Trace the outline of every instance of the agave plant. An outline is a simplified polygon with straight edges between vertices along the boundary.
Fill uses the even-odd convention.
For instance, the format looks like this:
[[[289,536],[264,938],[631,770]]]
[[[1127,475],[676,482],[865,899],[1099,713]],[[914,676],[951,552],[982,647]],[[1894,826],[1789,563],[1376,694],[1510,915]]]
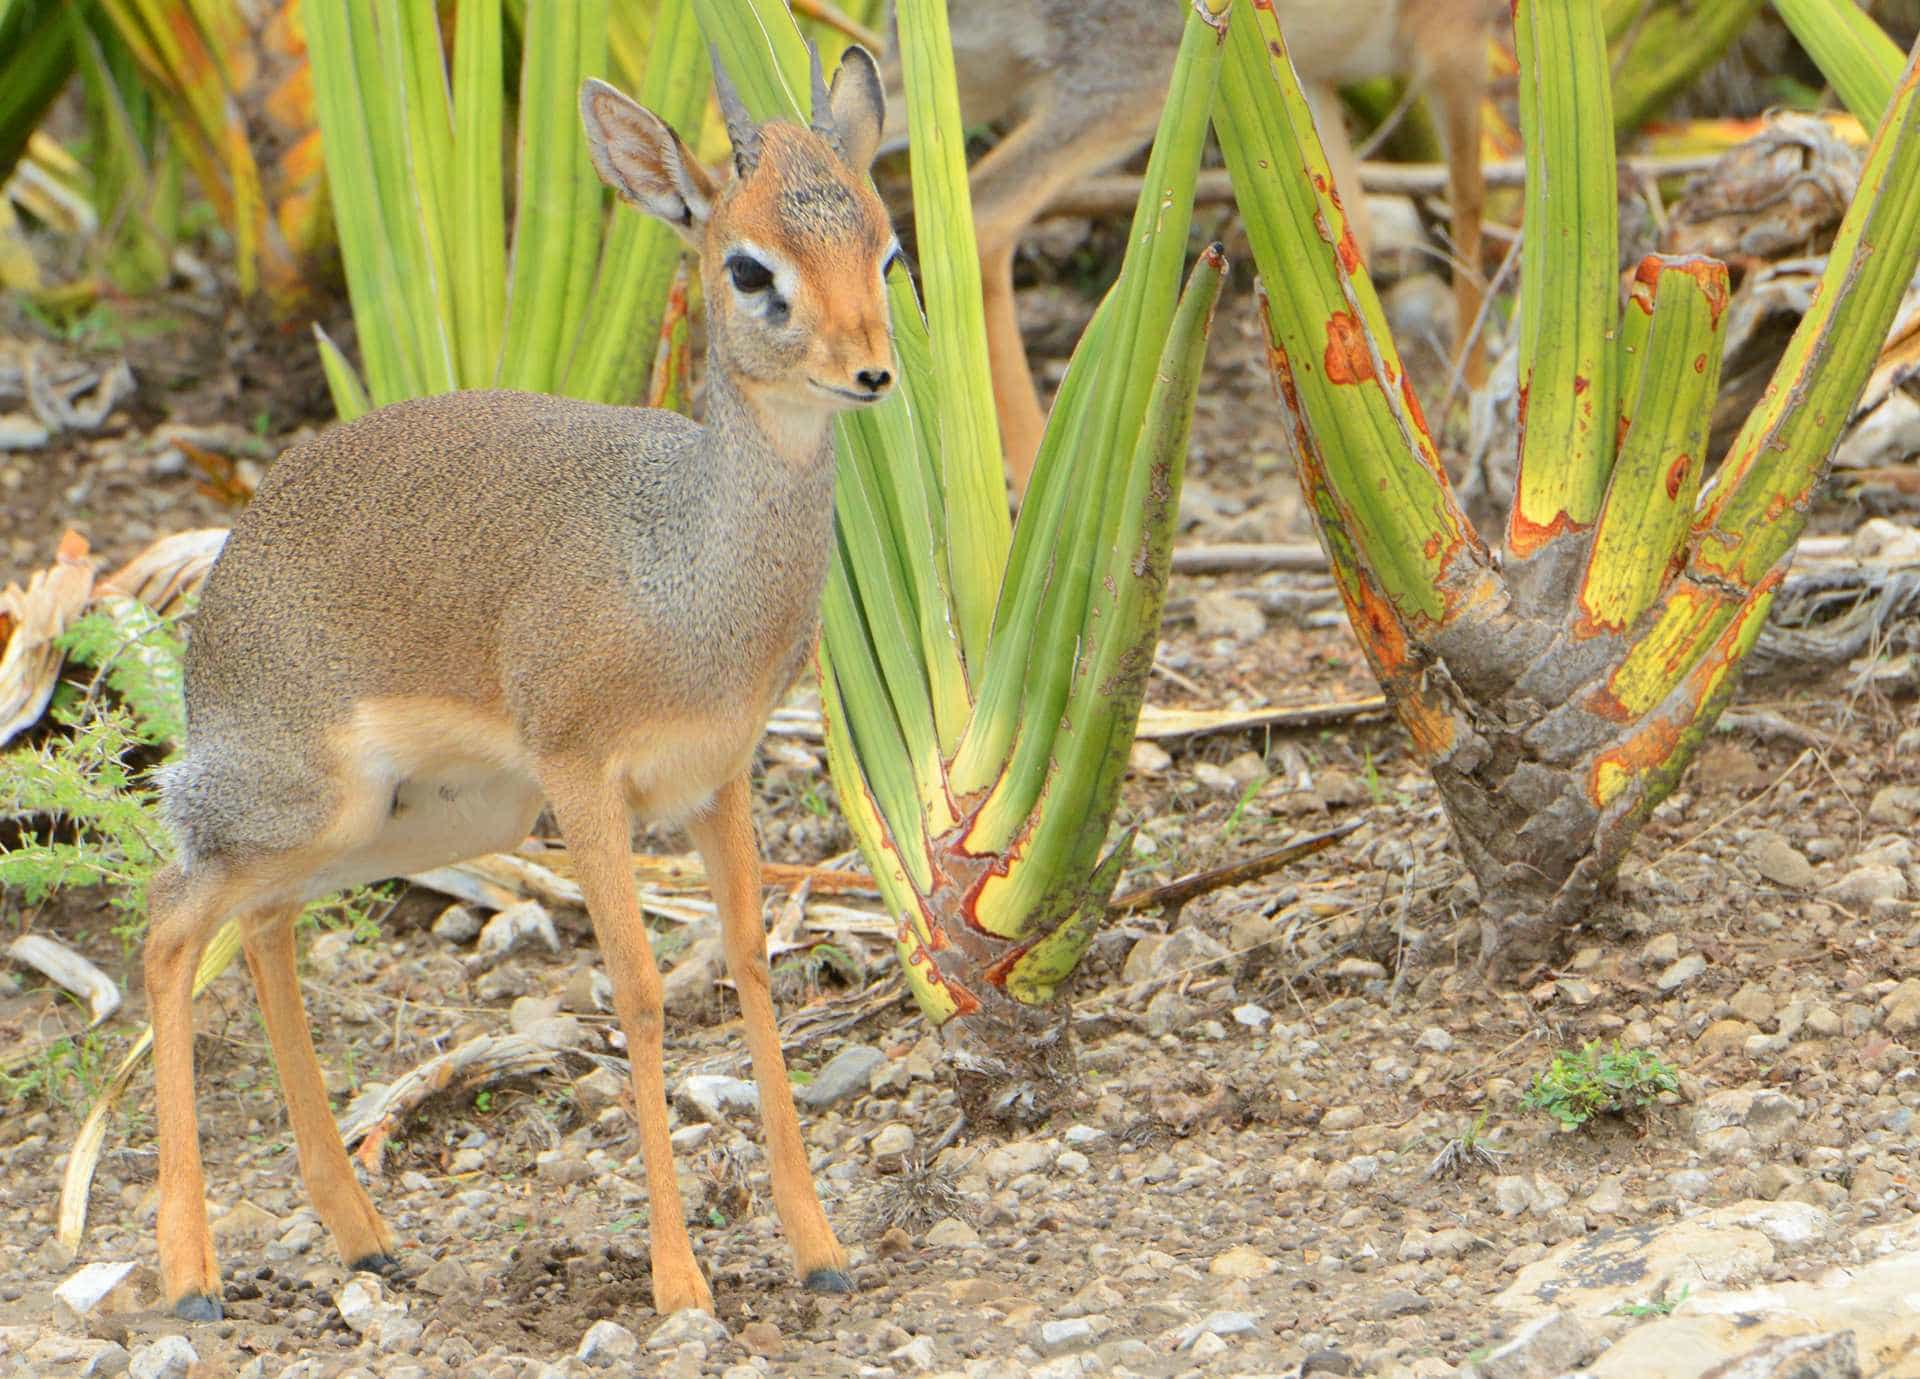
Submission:
[[[1419,755],[1435,774],[1461,850],[1481,889],[1483,952],[1490,956],[1579,918],[1608,883],[1649,810],[1670,791],[1725,704],[1790,560],[1813,493],[1920,257],[1920,117],[1913,60],[1895,84],[1817,294],[1769,386],[1711,483],[1703,483],[1703,438],[1717,378],[1727,272],[1713,260],[1652,257],[1640,263],[1623,309],[1616,272],[1615,174],[1605,34],[1596,0],[1516,0],[1520,111],[1529,153],[1519,328],[1520,432],[1517,488],[1498,555],[1457,505],[1346,227],[1270,10],[1246,9],[1229,40],[1216,123],[1267,296],[1270,357],[1289,416],[1297,472],[1360,642]]]
[[[1128,850],[1105,843],[1155,646],[1197,374],[1225,263],[1217,247],[1204,253],[1181,294],[1189,215],[1225,24],[1223,2],[1193,6],[1120,277],[1073,356],[1017,527],[1010,529],[992,404],[958,104],[943,0],[901,0],[898,16],[909,108],[913,187],[926,313],[923,319],[904,275],[893,280],[901,401],[839,422],[838,555],[826,591],[819,665],[831,767],[846,814],[898,922],[901,962],[925,1013],[952,1030],[1003,1105],[1033,1085],[1008,1070],[1046,1069],[1061,1051],[1059,1014],[1044,1005],[1091,939]],[[771,0],[697,0],[707,28],[755,115],[796,117],[808,56],[781,7]]]

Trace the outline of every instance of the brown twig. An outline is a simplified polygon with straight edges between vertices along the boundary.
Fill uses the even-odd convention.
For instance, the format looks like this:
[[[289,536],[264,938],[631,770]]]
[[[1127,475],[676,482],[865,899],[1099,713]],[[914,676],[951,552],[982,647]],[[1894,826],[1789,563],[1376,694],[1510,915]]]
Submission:
[[[1140,889],[1115,898],[1108,905],[1109,912],[1120,913],[1179,906],[1204,893],[1256,880],[1301,859],[1323,850],[1360,827],[1363,821],[1355,819],[1275,850],[1234,863],[1189,874],[1162,885]]]

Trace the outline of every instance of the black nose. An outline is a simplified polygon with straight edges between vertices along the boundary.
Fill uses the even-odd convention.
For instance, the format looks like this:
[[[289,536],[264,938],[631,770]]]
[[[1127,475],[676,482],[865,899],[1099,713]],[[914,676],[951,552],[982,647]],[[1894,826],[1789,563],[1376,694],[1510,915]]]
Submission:
[[[855,373],[856,381],[871,393],[878,394],[887,388],[891,382],[892,376],[889,371],[882,369],[863,369]]]

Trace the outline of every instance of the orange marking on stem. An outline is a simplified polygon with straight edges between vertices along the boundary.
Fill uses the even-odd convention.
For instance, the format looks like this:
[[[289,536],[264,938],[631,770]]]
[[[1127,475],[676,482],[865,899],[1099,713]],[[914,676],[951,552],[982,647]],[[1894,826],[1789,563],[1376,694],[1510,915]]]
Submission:
[[[1397,673],[1406,665],[1407,641],[1396,610],[1364,577],[1355,590],[1350,608],[1355,629],[1374,659],[1383,677]]]
[[[1666,491],[1670,500],[1677,500],[1681,486],[1688,472],[1691,457],[1681,453],[1673,462],[1666,477]]]
[[[1587,377],[1576,374],[1573,381],[1573,389],[1576,396],[1584,393],[1588,390],[1590,383]]]
[[[1373,379],[1375,375],[1364,329],[1354,314],[1342,311],[1333,313],[1328,322],[1328,339],[1325,353],[1324,366],[1329,382],[1338,385],[1352,385]]]
[[[1524,558],[1533,554],[1559,537],[1584,529],[1584,525],[1577,522],[1565,511],[1558,512],[1548,524],[1542,525],[1529,519],[1516,506],[1509,522],[1509,545],[1517,557]]]
[[[1338,257],[1343,268],[1350,275],[1361,270],[1361,256],[1350,225],[1344,225],[1337,247]]]
[[[1664,718],[1657,718],[1618,746],[1600,754],[1595,759],[1589,773],[1588,796],[1596,806],[1602,806],[1619,790],[1607,791],[1603,789],[1606,775],[1615,774],[1631,780],[1667,763],[1681,742],[1683,727]]]

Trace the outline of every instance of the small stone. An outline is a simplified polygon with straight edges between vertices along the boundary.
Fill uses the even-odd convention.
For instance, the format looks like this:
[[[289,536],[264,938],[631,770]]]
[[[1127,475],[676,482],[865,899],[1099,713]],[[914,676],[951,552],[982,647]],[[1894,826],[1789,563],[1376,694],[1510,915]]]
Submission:
[[[442,1297],[451,1295],[470,1286],[471,1277],[465,1265],[455,1258],[449,1256],[436,1261],[413,1282],[417,1290],[430,1296]]]
[[[1337,962],[1331,975],[1337,980],[1356,983],[1372,980],[1384,980],[1387,975],[1386,967],[1372,960],[1350,957]]]
[[[702,1147],[712,1136],[714,1126],[703,1121],[680,1127],[669,1136],[673,1149],[678,1153],[690,1153]]]
[[[57,1286],[54,1291],[56,1297],[71,1313],[75,1320],[83,1319],[123,1282],[136,1267],[134,1261],[114,1262],[97,1261],[84,1266]]]
[[[827,1109],[866,1091],[873,1071],[887,1062],[886,1055],[877,1048],[865,1045],[852,1045],[840,1050],[807,1084],[796,1088],[794,1094],[797,1101],[815,1110]]]
[[[1884,1026],[1889,1034],[1906,1035],[1920,1029],[1920,979],[1908,978],[1901,982],[1880,1001],[1884,1015]]]
[[[1697,1042],[1704,1051],[1710,1053],[1724,1053],[1743,1050],[1747,1039],[1759,1033],[1755,1026],[1739,1019],[1722,1019],[1712,1023],[1702,1032]]]
[[[1448,1031],[1438,1026],[1426,1026],[1415,1040],[1415,1048],[1443,1054],[1449,1052],[1454,1046],[1455,1040]]]
[[[572,1089],[575,1101],[585,1113],[591,1116],[610,1106],[619,1105],[628,1094],[629,1081],[606,1067],[598,1066],[573,1082]]]
[[[913,1150],[915,1143],[914,1131],[905,1124],[894,1122],[882,1128],[873,1138],[869,1145],[870,1157],[876,1161],[887,1160],[898,1162]]]
[[[1229,1344],[1216,1333],[1205,1333],[1198,1337],[1190,1349],[1192,1357],[1203,1364],[1226,1353],[1230,1348]]]
[[[1319,1129],[1331,1132],[1340,1132],[1354,1129],[1364,1122],[1365,1113],[1361,1107],[1349,1105],[1329,1109],[1321,1119]]]
[[[1696,1108],[1693,1118],[1693,1133],[1703,1148],[1712,1147],[1731,1152],[1738,1138],[1727,1135],[1729,1131],[1744,1131],[1746,1145],[1770,1147],[1779,1143],[1793,1130],[1800,1113],[1798,1104],[1784,1094],[1770,1089],[1735,1088],[1713,1092]]]
[[[1861,1373],[1855,1336],[1852,1331],[1838,1331],[1821,1334],[1775,1338],[1711,1369],[1702,1379],[1860,1379]]]
[[[586,1026],[574,1015],[555,1015],[531,1023],[520,1033],[538,1047],[559,1051],[583,1048],[588,1041]]]
[[[690,1342],[697,1342],[709,1346],[725,1343],[731,1338],[725,1325],[710,1313],[696,1309],[685,1309],[672,1314],[659,1324],[645,1342],[645,1349],[652,1351],[675,1349]]]
[[[1749,847],[1749,858],[1762,878],[1786,890],[1810,890],[1817,879],[1814,869],[1808,858],[1777,833],[1761,831]]]
[[[979,1236],[972,1226],[955,1217],[947,1217],[935,1223],[927,1232],[925,1239],[928,1246],[939,1248],[965,1248],[979,1243]]]
[[[1239,788],[1223,767],[1211,762],[1200,761],[1193,764],[1191,771],[1192,776],[1197,782],[1216,794],[1228,795],[1237,793]]]
[[[1679,941],[1674,933],[1663,933],[1649,940],[1642,950],[1642,960],[1649,965],[1665,966],[1676,960],[1679,955]]]
[[[1814,1007],[1807,1013],[1804,1029],[1817,1038],[1826,1039],[1838,1036],[1843,1030],[1843,1022],[1840,1016],[1830,1007],[1823,1004]]]
[[[1350,1376],[1355,1373],[1353,1359],[1337,1349],[1328,1348],[1311,1353],[1302,1361],[1300,1373],[1303,1379],[1309,1379],[1313,1376],[1320,1376],[1324,1379],[1331,1379],[1336,1376]]]
[[[1477,1362],[1475,1369],[1481,1379],[1546,1379],[1577,1369],[1595,1354],[1599,1347],[1594,1337],[1574,1319],[1561,1312],[1553,1312],[1537,1318],[1521,1327],[1512,1338]]]
[[[1263,1030],[1272,1018],[1271,1012],[1258,1004],[1247,1003],[1233,1008],[1231,1015],[1237,1025],[1256,1031]]]
[[[1164,989],[1155,993],[1148,1004],[1145,1016],[1145,1026],[1148,1036],[1156,1038],[1183,1031],[1192,1022],[1193,1012],[1190,1003],[1175,990]]]
[[[1588,1196],[1582,1204],[1586,1210],[1597,1215],[1620,1215],[1625,1209],[1624,1194],[1618,1182],[1610,1180],[1601,1183]]]
[[[1257,1319],[1251,1314],[1243,1311],[1217,1310],[1181,1331],[1176,1343],[1178,1349],[1191,1350],[1202,1336],[1229,1337],[1250,1334],[1257,1329]]]
[[[1152,741],[1137,740],[1130,750],[1129,763],[1132,770],[1143,775],[1160,775],[1172,766],[1172,758],[1165,750]]]
[[[712,1123],[723,1123],[729,1115],[745,1115],[757,1113],[759,1108],[758,1088],[754,1083],[742,1079],[712,1074],[695,1074],[684,1079],[676,1093],[676,1103],[684,1113],[692,1118]]]
[[[167,1335],[142,1346],[132,1353],[128,1371],[131,1379],[184,1379],[199,1360],[197,1352],[183,1335]]]
[[[1274,1260],[1249,1245],[1241,1244],[1216,1255],[1208,1265],[1208,1273],[1215,1276],[1233,1279],[1248,1279],[1264,1277],[1275,1272],[1278,1266]]]
[[[367,1274],[355,1274],[336,1294],[335,1305],[348,1328],[358,1334],[364,1335],[378,1324],[405,1315],[404,1304],[387,1299],[379,1279]]]
[[[889,1358],[900,1363],[910,1372],[924,1372],[934,1369],[936,1354],[932,1338],[921,1336],[889,1352]]]
[[[123,1346],[114,1342],[106,1342],[89,1358],[80,1372],[81,1379],[107,1379],[128,1373],[132,1356]]]
[[[743,1326],[738,1337],[740,1344],[749,1354],[766,1358],[778,1358],[785,1350],[785,1338],[776,1325],[764,1320],[755,1320]]]
[[[526,899],[495,914],[482,928],[474,952],[467,960],[469,966],[477,970],[496,963],[509,954],[532,943],[539,943],[555,954],[561,951],[561,945],[550,914],[539,902]]]
[[[1054,1356],[1087,1348],[1094,1343],[1097,1333],[1093,1321],[1084,1317],[1051,1319],[1040,1324],[1035,1333],[1034,1346],[1044,1356]]]
[[[1895,828],[1912,828],[1920,824],[1920,786],[1904,785],[1889,785],[1879,789],[1872,798],[1867,811],[1869,820],[1873,823]]]
[[[1764,1026],[1774,1019],[1777,1007],[1772,994],[1764,987],[1750,983],[1741,988],[1728,1003],[1738,1017],[1756,1026]]]
[[[1413,1291],[1404,1289],[1393,1289],[1383,1294],[1372,1303],[1369,1310],[1374,1318],[1386,1319],[1421,1314],[1432,1310],[1433,1302]]]
[[[1068,1150],[1062,1152],[1055,1161],[1055,1167],[1062,1172],[1078,1177],[1091,1169],[1091,1160],[1084,1154],[1076,1150]]]
[[[1707,966],[1705,957],[1696,953],[1677,960],[1665,968],[1655,979],[1655,984],[1662,992],[1671,992],[1705,971]]]
[[[634,1332],[615,1321],[603,1319],[594,1323],[584,1334],[575,1352],[575,1358],[592,1368],[606,1368],[632,1360],[639,1354],[640,1343]]]
[[[1856,867],[1825,888],[1822,894],[1842,904],[1855,907],[1865,907],[1881,899],[1904,900],[1908,893],[1907,882],[1899,867],[1885,863],[1874,863]]]
[[[282,1219],[249,1201],[244,1200],[212,1221],[210,1231],[216,1242],[273,1238],[283,1230]]]
[[[1198,634],[1205,638],[1227,636],[1238,642],[1248,642],[1259,638],[1266,630],[1266,615],[1258,603],[1221,588],[1200,593],[1194,600],[1194,618]]]
[[[565,1149],[552,1149],[539,1152],[536,1156],[536,1176],[543,1181],[565,1186],[583,1182],[595,1176],[593,1168],[582,1159]]]
[[[601,968],[588,966],[576,969],[562,989],[560,995],[560,1008],[565,1011],[580,1014],[599,1012],[608,1013],[612,1011],[612,991],[611,980]]]

